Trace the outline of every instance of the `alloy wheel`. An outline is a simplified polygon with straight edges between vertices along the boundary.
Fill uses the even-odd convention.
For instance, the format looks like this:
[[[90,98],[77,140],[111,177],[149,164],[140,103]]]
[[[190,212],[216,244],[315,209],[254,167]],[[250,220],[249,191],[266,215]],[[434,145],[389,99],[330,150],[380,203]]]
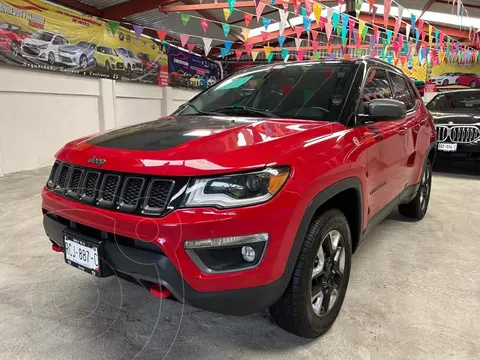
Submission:
[[[430,192],[430,182],[431,172],[429,167],[426,167],[426,168],[422,176],[422,178],[419,191],[420,191],[420,207],[423,213],[424,210],[425,211],[428,201]]]
[[[53,53],[51,51],[48,55],[48,60],[49,64],[53,66],[55,63],[55,57]]]
[[[80,66],[83,70],[84,69],[87,67],[88,63],[86,56],[82,55],[80,59]]]
[[[17,57],[19,53],[19,49],[18,45],[14,42],[11,43],[11,47],[12,55],[15,57]]]
[[[477,85],[476,81],[472,81],[470,85],[472,89],[473,88],[476,88],[477,86]]]
[[[337,230],[331,230],[322,240],[314,261],[311,278],[311,302],[314,313],[318,316],[325,316],[333,306],[338,298],[344,277],[345,261],[345,240],[341,233]]]

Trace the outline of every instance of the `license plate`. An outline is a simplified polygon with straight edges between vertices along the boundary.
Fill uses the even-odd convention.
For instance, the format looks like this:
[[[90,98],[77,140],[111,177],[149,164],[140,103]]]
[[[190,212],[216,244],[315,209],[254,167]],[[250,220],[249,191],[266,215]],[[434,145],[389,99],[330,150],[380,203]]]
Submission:
[[[100,277],[99,250],[97,245],[74,237],[70,235],[64,234],[64,249],[65,261],[70,265],[96,276]]]
[[[438,145],[438,149],[439,151],[454,152],[457,150],[457,144],[455,143],[439,143]]]

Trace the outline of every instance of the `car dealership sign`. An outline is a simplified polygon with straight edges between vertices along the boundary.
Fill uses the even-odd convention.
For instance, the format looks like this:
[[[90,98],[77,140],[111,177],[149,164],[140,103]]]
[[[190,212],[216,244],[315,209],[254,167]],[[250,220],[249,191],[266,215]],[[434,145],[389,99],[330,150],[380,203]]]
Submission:
[[[148,37],[135,35],[130,30],[120,27],[113,33],[105,21],[38,0],[0,0],[0,65],[15,66],[126,81],[132,81],[163,86],[168,85],[168,60],[164,46]]]

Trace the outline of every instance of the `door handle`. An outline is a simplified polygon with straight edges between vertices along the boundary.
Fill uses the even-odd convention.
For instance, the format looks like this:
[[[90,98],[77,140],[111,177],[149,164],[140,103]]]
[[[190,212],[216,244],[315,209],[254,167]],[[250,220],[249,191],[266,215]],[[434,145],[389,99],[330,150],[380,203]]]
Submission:
[[[400,135],[405,135],[408,131],[409,129],[407,128],[409,127],[403,126],[399,128],[398,133]]]

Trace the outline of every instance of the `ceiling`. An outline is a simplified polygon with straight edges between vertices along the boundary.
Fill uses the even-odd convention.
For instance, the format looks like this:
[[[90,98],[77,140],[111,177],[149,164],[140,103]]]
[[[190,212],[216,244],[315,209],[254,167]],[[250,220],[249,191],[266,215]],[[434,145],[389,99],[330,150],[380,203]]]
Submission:
[[[167,29],[172,41],[178,41],[180,33],[190,34],[189,43],[202,44],[202,36],[214,39],[212,43],[213,47],[222,45],[224,40],[229,40],[239,46],[243,44],[242,30],[245,26],[244,19],[244,12],[255,14],[254,0],[237,0],[235,11],[228,17],[228,23],[232,26],[226,38],[221,23],[225,23],[224,12],[221,6],[226,7],[226,0],[213,0],[219,4],[212,3],[212,0],[204,0],[202,9],[191,10],[192,5],[200,5],[199,0],[57,0],[53,2],[96,16],[108,19],[122,21],[157,29]],[[425,12],[424,17],[429,17],[432,24],[442,24],[442,18],[456,13],[452,11],[452,3],[448,3],[448,0],[396,0],[406,9],[412,9]],[[460,30],[460,19],[455,17],[457,21],[455,26],[450,25],[449,21],[443,21],[443,25],[437,27],[459,41],[468,42],[468,29]],[[477,18],[474,22],[474,28],[480,28],[480,0],[464,0],[464,6],[470,18]],[[191,18],[183,27],[179,11],[174,10],[167,13],[158,11],[162,7],[178,7],[180,4],[182,13],[190,14]],[[278,11],[267,5],[262,13],[262,17],[272,18],[271,24],[279,23]],[[204,33],[199,21],[200,17],[211,21],[206,32]],[[263,22],[257,23],[255,15],[249,25],[250,30],[263,26]],[[314,0],[330,7],[337,5],[337,1],[333,2],[326,0]],[[263,39],[259,36],[249,39],[249,43],[261,43]],[[383,0],[375,0],[375,3],[383,8]],[[281,7],[281,0],[276,0],[275,7]],[[146,34],[155,36],[155,32],[146,30]],[[370,21],[371,16],[363,14],[365,20]],[[378,16],[379,25],[383,27],[383,20]],[[289,18],[294,17],[291,4]],[[276,35],[272,35],[271,40],[276,39]],[[258,28],[256,33],[260,34]]]

